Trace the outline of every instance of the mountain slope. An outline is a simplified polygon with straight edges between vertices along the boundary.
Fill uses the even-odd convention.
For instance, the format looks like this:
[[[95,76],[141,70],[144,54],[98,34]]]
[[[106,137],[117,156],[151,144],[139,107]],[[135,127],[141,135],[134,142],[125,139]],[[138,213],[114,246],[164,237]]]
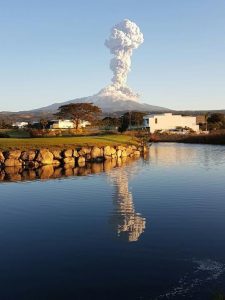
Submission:
[[[162,111],[169,111],[169,109],[157,106],[150,105],[145,103],[141,103],[136,101],[130,100],[116,100],[111,97],[99,97],[91,96],[93,97],[76,98],[78,99],[71,100],[61,103],[55,103],[51,105],[34,110],[31,112],[47,112],[52,113],[56,112],[58,108],[62,105],[68,104],[70,103],[89,102],[93,103],[101,108],[104,113],[111,113],[119,111],[132,111],[130,110],[139,111],[145,111],[149,112]]]

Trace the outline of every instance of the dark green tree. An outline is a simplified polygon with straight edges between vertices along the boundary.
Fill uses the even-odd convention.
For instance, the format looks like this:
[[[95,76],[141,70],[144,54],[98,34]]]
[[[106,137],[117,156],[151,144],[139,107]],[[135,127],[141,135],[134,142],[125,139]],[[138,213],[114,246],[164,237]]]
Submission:
[[[98,106],[93,105],[93,103],[71,103],[73,104],[69,104],[61,106],[60,106],[58,110],[60,110],[55,115],[61,118],[65,119],[65,118],[69,119],[74,122],[74,126],[77,130],[78,129],[80,122],[83,120],[91,122],[91,123],[97,120],[100,115],[102,111],[101,110]]]

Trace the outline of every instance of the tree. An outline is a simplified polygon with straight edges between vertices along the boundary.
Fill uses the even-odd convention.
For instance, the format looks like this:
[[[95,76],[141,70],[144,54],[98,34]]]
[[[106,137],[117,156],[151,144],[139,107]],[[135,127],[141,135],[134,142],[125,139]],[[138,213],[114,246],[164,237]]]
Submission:
[[[214,113],[208,118],[208,122],[213,123],[217,123],[221,122],[221,123],[225,122],[225,115],[222,113]]]
[[[212,129],[221,129],[225,128],[225,115],[222,113],[213,113],[208,119],[209,128]]]
[[[48,120],[44,119],[42,119],[41,118],[40,123],[42,127],[42,129],[46,129],[46,128],[48,124]]]
[[[59,107],[59,112],[54,115],[58,116],[60,118],[67,118],[73,121],[74,125],[75,128],[78,129],[79,125],[82,120],[86,121],[93,122],[98,118],[102,111],[101,110],[98,106],[93,105],[93,103],[74,103],[65,105]]]
[[[101,125],[102,125],[108,128],[117,127],[120,125],[120,120],[118,118],[114,117],[106,117],[101,120]]]
[[[139,127],[143,124],[143,116],[147,114],[143,112],[129,111],[131,112],[128,112],[123,115],[122,115],[120,119],[121,123],[119,130],[121,132],[126,131],[130,126],[134,126]]]

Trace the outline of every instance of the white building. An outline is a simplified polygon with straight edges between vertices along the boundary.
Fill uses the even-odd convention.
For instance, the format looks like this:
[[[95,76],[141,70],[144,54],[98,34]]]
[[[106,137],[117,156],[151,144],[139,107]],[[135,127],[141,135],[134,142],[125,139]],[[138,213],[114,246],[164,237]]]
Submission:
[[[51,128],[54,129],[71,129],[75,128],[74,123],[73,121],[69,120],[56,120],[52,121],[52,123]],[[79,126],[79,128],[84,128],[88,125],[90,125],[90,122],[86,121],[80,121]]]
[[[22,128],[26,128],[24,127],[28,126],[28,122],[16,122],[11,125],[14,127],[16,127],[21,129]]]
[[[150,132],[153,133],[158,130],[166,131],[169,130],[175,130],[178,128],[187,128],[191,129],[196,132],[200,131],[199,130],[199,125],[197,125],[196,121],[196,117],[190,116],[174,115],[171,113],[165,113],[163,114],[155,114],[147,115],[143,117],[144,121],[144,126],[148,128],[149,128]]]

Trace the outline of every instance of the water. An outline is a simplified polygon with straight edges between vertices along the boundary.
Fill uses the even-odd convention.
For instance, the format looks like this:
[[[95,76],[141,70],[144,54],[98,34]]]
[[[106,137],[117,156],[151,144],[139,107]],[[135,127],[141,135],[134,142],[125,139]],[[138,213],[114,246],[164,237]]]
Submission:
[[[150,299],[212,299],[215,292],[225,291],[225,147],[221,146],[172,144],[156,144],[151,147],[148,157],[126,163],[119,167],[113,166],[109,167],[99,166],[100,173],[82,172],[88,176],[74,176],[58,179],[0,183],[0,299]]]

